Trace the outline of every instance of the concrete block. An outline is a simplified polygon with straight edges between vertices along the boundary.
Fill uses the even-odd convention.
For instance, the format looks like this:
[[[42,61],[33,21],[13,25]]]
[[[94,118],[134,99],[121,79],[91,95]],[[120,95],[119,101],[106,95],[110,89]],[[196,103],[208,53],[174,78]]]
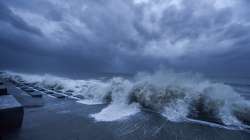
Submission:
[[[38,86],[35,86],[34,88],[39,91],[43,92],[47,90],[43,88]]]
[[[56,93],[52,91],[51,91],[45,91],[46,94],[50,94],[51,95]]]
[[[55,93],[51,95],[57,98],[61,98],[61,99],[66,97],[66,96],[61,94]]]
[[[41,98],[42,97],[42,93],[38,91],[33,91],[35,92],[28,92],[29,95],[36,98]]]
[[[75,95],[73,96],[80,99],[84,99],[86,98],[82,95],[81,95],[77,94],[79,95]]]
[[[63,94],[70,96],[74,95],[73,94],[68,92],[66,92]]]
[[[33,92],[36,91],[32,88],[28,87],[24,87],[21,89],[27,92]]]
[[[69,96],[72,96],[74,91],[72,90],[68,90],[63,93]]]
[[[71,93],[75,92],[72,90],[67,90],[66,92]]]
[[[0,132],[4,132],[9,130],[12,129],[20,128],[22,124],[24,112],[23,106],[11,95],[2,95],[4,96],[0,96]]]
[[[8,95],[7,90],[7,89],[4,85],[0,85],[0,96],[3,95]]]
[[[21,84],[16,85],[20,88],[25,88],[26,86],[22,84]]]

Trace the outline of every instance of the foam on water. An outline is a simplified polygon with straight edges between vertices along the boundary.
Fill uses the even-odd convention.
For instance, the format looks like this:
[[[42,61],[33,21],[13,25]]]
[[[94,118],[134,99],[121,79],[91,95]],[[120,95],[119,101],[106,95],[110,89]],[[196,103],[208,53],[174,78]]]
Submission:
[[[80,100],[76,102],[87,105],[94,105],[103,104],[103,102],[99,102],[91,100],[86,100],[88,99],[84,100]]]
[[[101,121],[114,121],[124,119],[139,112],[139,105],[135,103],[129,105],[125,104],[116,104],[110,105],[102,110],[101,112],[95,114],[89,115],[92,117],[96,119],[94,120]]]
[[[244,127],[248,125],[250,121],[250,102],[242,97],[234,89],[228,85],[209,81],[198,74],[186,73],[178,73],[171,71],[161,70],[152,74],[148,73],[140,73],[130,80],[120,77],[116,77],[106,81],[98,80],[75,80],[48,75],[30,75],[7,72],[4,76],[7,78],[32,83],[38,86],[51,89],[56,91],[69,92],[75,95],[81,95],[83,99],[78,102],[86,104],[93,104],[108,103],[108,106],[98,113],[89,115],[99,121],[113,121],[123,119],[138,112],[144,108],[160,113],[170,121],[183,121],[188,119],[199,120],[221,124],[227,126],[240,127]]]

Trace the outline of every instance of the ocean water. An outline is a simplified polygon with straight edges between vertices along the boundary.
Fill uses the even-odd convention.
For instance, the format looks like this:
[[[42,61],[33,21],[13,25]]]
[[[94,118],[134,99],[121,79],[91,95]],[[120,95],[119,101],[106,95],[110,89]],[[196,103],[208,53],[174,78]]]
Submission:
[[[179,73],[172,71],[160,70],[153,73],[139,73],[133,77],[119,76],[104,77],[100,78],[75,80],[73,79],[45,74],[46,75],[34,75],[9,72],[3,73],[1,77],[20,83],[33,86],[35,88],[41,88],[55,92],[66,94],[70,97],[80,97],[78,101],[80,103],[91,105],[96,104],[107,104],[107,106],[100,111],[94,114],[89,114],[89,117],[93,118],[97,121],[102,122],[109,122],[125,120],[142,112],[153,112],[158,114],[170,122],[183,122],[198,123],[208,125],[212,127],[218,127],[227,129],[242,130],[248,131],[250,127],[250,79],[246,78],[232,78],[228,77],[224,78],[220,77],[206,78],[199,74],[187,73]]]

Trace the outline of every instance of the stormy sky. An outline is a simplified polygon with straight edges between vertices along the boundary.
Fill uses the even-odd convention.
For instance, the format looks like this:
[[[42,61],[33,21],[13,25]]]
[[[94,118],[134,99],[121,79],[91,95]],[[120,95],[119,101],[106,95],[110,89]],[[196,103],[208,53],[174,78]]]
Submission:
[[[70,73],[93,72],[132,73],[139,71],[151,71],[163,67],[180,70],[219,73],[250,74],[250,4],[249,0],[0,0],[0,69],[29,72],[50,72],[54,73],[61,72]]]

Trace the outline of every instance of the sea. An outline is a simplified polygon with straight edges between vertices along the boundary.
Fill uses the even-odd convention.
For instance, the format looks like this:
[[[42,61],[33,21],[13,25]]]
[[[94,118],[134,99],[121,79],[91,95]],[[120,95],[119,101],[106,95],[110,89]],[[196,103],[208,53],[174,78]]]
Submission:
[[[191,139],[218,139],[218,135],[223,139],[240,139],[243,137],[241,131],[249,137],[250,129],[250,77],[222,76],[205,76],[199,73],[183,72],[176,72],[172,70],[161,70],[150,73],[143,72],[132,75],[105,74],[101,75],[96,74],[83,78],[71,78],[46,74],[35,74],[19,73],[7,71],[1,73],[1,77],[7,80],[15,82],[22,86],[29,86],[39,90],[56,92],[65,95],[70,98],[76,98],[78,103],[88,105],[86,106],[104,105],[102,110],[93,114],[88,114],[89,117],[94,119],[96,123],[103,123],[110,124],[117,123],[123,126],[113,130],[120,135],[128,135],[135,132],[139,134],[142,139],[147,139],[147,135],[154,136],[158,136],[162,138]]]

